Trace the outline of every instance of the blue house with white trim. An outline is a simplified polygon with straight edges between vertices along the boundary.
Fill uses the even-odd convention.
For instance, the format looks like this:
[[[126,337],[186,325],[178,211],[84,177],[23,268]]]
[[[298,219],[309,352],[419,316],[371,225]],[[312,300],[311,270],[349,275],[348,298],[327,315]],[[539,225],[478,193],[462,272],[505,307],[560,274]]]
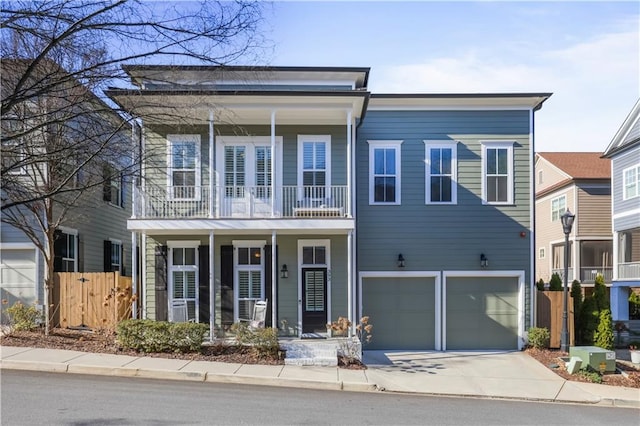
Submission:
[[[633,287],[640,287],[640,100],[638,100],[605,151],[603,156],[611,159],[612,199],[612,228],[614,236],[614,259],[613,279],[610,298],[611,302],[612,316],[614,321],[624,321],[629,320],[629,289]]]
[[[268,299],[267,326],[278,327],[282,337],[326,336],[326,324],[343,315],[355,323],[360,316],[369,315],[376,329],[373,347],[389,349],[521,349],[527,328],[533,324],[533,207],[534,115],[550,93],[471,94],[371,94],[367,87],[369,68],[309,67],[126,66],[135,89],[111,89],[106,94],[141,121],[146,158],[128,226],[141,253],[142,311],[146,318],[173,321],[186,303],[189,320],[209,323],[212,336],[223,334],[232,323],[248,316],[255,301]]]

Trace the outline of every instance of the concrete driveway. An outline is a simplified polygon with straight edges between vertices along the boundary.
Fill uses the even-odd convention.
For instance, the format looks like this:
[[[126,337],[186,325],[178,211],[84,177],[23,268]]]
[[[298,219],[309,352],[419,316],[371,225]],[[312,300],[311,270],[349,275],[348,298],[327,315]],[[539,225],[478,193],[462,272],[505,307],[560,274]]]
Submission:
[[[364,361],[368,367],[367,374],[370,380],[390,391],[438,394],[453,394],[469,396],[514,398],[522,398],[536,400],[556,400],[564,390],[566,381],[523,352],[517,351],[454,351],[450,352],[428,351],[364,351]],[[576,395],[584,400],[585,395]]]

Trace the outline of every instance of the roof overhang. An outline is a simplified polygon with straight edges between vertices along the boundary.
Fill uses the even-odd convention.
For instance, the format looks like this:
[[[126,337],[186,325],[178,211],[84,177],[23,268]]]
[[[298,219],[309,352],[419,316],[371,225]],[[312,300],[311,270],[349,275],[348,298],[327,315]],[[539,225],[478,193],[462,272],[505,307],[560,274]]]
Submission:
[[[160,82],[186,84],[209,82],[216,84],[223,84],[240,83],[245,85],[250,83],[265,84],[305,84],[312,82],[319,84],[331,85],[337,82],[352,84],[354,89],[367,87],[370,68],[366,67],[307,67],[285,66],[208,66],[204,65],[183,66],[161,65],[123,65],[123,70],[129,74],[133,84],[143,88],[146,82]]]
[[[553,93],[492,93],[480,94],[446,93],[444,94],[371,94],[368,110],[471,110],[476,109],[491,110],[539,110],[543,104]]]
[[[366,108],[369,92],[363,91],[331,91],[325,92],[313,91],[303,92],[281,91],[233,91],[227,92],[195,90],[165,91],[111,89],[104,92],[125,111],[150,123],[173,123],[200,124],[208,122],[211,112],[215,123],[242,124],[267,124],[271,122],[271,116],[274,112],[277,124],[346,124],[349,111],[353,119],[361,118]]]

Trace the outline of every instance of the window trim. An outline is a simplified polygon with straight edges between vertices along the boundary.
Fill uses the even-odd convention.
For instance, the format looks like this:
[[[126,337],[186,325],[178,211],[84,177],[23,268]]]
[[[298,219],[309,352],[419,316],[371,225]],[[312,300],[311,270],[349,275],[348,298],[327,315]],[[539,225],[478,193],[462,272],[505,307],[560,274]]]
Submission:
[[[201,158],[201,134],[169,134],[166,136],[167,144],[167,195],[169,200],[178,200],[199,201],[201,198],[201,185],[202,187],[201,172],[202,165]],[[195,189],[193,198],[174,197],[172,189],[173,187],[173,177],[172,148],[173,143],[179,143],[191,143],[195,144],[196,151],[195,156],[196,163],[195,166]],[[180,171],[185,169],[176,169]]]
[[[444,205],[457,205],[457,145],[459,141],[455,140],[423,140],[425,147],[425,204]],[[452,153],[451,158],[451,201],[432,201],[431,198],[431,185],[430,185],[431,173],[430,161],[431,157],[430,153],[432,149],[451,149]],[[437,175],[440,176],[447,176],[445,175]]]
[[[481,194],[482,204],[489,205],[514,205],[514,182],[515,178],[514,161],[514,149],[515,141],[489,140],[483,140],[479,142],[482,144],[481,167],[482,178],[481,187]],[[508,169],[507,174],[507,201],[487,201],[487,172],[486,167],[487,149],[507,149],[507,165]]]
[[[116,270],[120,273],[122,273],[123,269],[124,246],[123,245],[122,241],[117,239],[109,238],[109,240],[111,244],[111,269],[113,272],[113,266],[117,264],[113,264],[113,248],[115,244],[119,247],[119,251],[120,263],[116,265],[118,266]]]
[[[555,222],[559,221],[563,213],[567,211],[567,198],[566,194],[565,194],[552,198],[550,201],[550,216],[551,222]],[[558,202],[562,199],[564,199],[564,211],[561,213],[559,209],[558,212],[557,218],[554,219],[554,210],[553,205],[554,201],[558,201]]]
[[[73,228],[69,228],[64,226],[60,226],[56,229],[62,233],[73,237],[74,239],[74,258],[63,257],[61,256],[62,262],[66,261],[73,260],[74,264],[74,270],[68,272],[78,272],[79,264],[79,249],[78,230]]]
[[[368,140],[369,148],[369,205],[401,205],[401,146],[404,141],[402,140]],[[392,149],[396,150],[396,174],[396,198],[394,202],[375,202],[375,176],[374,172],[375,160],[374,155],[376,149]]]
[[[297,196],[300,198],[304,198],[304,178],[304,156],[303,147],[305,142],[322,142],[326,143],[325,150],[325,194],[331,194],[332,176],[332,169],[331,152],[332,148],[331,141],[331,135],[320,135],[298,134],[297,137],[297,183],[299,195]]]
[[[624,201],[640,197],[640,164],[636,164],[626,168],[622,170],[622,191],[623,201]],[[627,196],[627,192],[626,173],[631,171],[635,169],[635,175],[636,173],[635,182],[635,195]]]

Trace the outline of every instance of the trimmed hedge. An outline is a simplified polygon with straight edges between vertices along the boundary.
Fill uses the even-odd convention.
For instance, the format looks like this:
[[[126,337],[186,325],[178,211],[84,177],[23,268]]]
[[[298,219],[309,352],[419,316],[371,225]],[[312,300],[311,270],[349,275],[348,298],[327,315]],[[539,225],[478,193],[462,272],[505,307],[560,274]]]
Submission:
[[[133,319],[129,319],[120,322],[117,327],[117,339],[118,345],[124,349],[132,349],[141,352],[199,352],[207,332],[209,328],[207,324],[193,323],[176,323],[160,321]]]

